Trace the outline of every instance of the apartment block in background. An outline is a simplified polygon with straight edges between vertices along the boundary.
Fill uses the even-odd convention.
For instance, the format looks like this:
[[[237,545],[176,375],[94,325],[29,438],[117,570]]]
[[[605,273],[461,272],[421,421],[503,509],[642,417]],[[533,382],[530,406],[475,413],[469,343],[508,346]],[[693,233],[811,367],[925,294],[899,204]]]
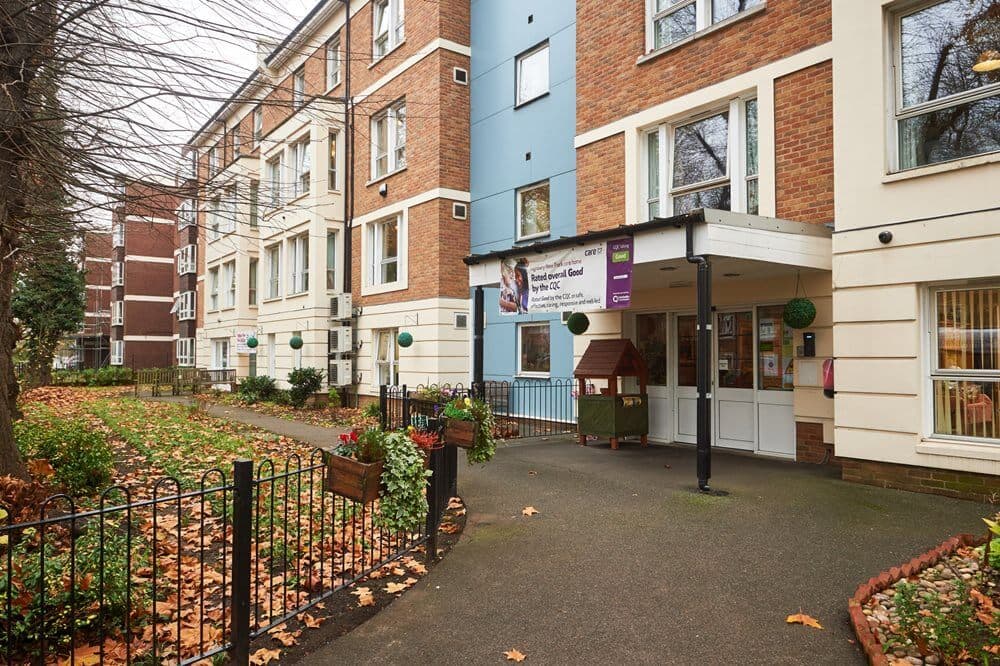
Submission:
[[[174,276],[177,212],[181,200],[174,186],[125,180],[121,185],[124,194],[123,201],[113,213],[111,252],[111,323],[110,364],[137,368],[168,367],[174,365],[174,345],[173,340]]]
[[[81,369],[102,367],[108,364],[110,359],[111,311],[111,276],[112,268],[111,251],[112,241],[111,234],[107,232],[88,231],[83,234],[80,256],[81,268],[84,273],[86,295],[83,327],[75,337],[74,346],[75,355],[74,366]]]
[[[199,309],[205,320],[198,333],[198,358],[211,368],[236,367],[239,376],[266,374],[283,383],[295,367],[323,368],[332,386],[357,386],[362,393],[377,394],[379,383],[433,383],[465,381],[468,373],[467,278],[461,259],[468,250],[468,4],[457,0],[404,4],[396,0],[353,4],[351,58],[347,57],[344,4],[332,1],[319,2],[277,49],[261,52],[260,66],[192,139],[189,146],[199,182],[198,223],[205,233]],[[349,68],[356,125],[353,156],[348,159],[343,97]],[[407,350],[396,345],[397,334],[406,329],[417,342]],[[353,221],[344,203],[353,163]],[[257,339],[256,349],[244,345],[249,336]]]

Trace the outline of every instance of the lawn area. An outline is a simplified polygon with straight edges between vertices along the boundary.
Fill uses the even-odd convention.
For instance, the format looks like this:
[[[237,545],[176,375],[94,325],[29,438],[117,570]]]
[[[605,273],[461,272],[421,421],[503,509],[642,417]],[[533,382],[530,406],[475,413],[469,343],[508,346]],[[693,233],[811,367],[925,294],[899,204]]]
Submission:
[[[308,405],[302,408],[296,408],[279,400],[264,400],[249,402],[238,393],[217,392],[199,396],[202,400],[215,404],[238,407],[251,410],[264,415],[275,417],[290,421],[297,421],[320,427],[333,428],[365,428],[378,426],[377,413],[363,409],[324,405],[320,406]],[[278,396],[282,395],[279,391]]]
[[[418,559],[422,534],[381,530],[372,521],[380,502],[362,505],[324,491],[324,465],[313,447],[261,429],[209,415],[198,406],[138,400],[127,389],[52,387],[25,392],[20,402],[24,415],[14,432],[34,478],[31,482],[0,478],[0,500],[12,525],[38,520],[43,513],[50,523],[6,532],[0,537],[0,623],[7,639],[0,642],[0,657],[7,661],[60,661],[74,654],[77,663],[94,663],[103,648],[103,663],[170,663],[215,654],[219,660],[230,636],[230,583],[235,561],[233,461],[246,458],[255,462],[250,503],[252,546],[247,556],[253,582],[251,630],[260,636],[254,645],[256,663],[268,663],[289,650],[303,652],[302,642],[330,639],[330,632],[313,632],[332,616],[331,631],[347,631],[412,586],[427,571]],[[458,503],[450,508],[457,518],[465,512]],[[62,492],[73,496],[48,500],[44,498]]]
[[[249,426],[209,416],[196,407],[168,403],[148,402],[131,397],[129,389],[47,388],[27,392],[22,398],[21,404],[27,427],[53,428],[61,421],[74,420],[103,435],[112,448],[114,456],[113,483],[148,485],[165,476],[175,476],[185,488],[195,487],[208,469],[219,468],[228,471],[233,460],[244,458],[259,462],[265,459],[283,460],[294,455],[308,457],[312,449],[290,439]]]

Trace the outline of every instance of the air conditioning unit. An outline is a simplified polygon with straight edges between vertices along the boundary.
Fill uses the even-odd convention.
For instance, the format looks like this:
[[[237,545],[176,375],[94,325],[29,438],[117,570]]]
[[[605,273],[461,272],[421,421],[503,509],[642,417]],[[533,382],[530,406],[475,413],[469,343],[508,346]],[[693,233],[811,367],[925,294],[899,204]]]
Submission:
[[[328,353],[349,353],[353,351],[352,340],[353,342],[352,329],[350,326],[334,326],[328,331],[329,346]]]
[[[344,386],[352,384],[352,362],[349,360],[337,360],[335,361],[330,361],[328,367],[328,384],[331,386]]]
[[[352,293],[344,293],[330,298],[330,314],[329,316],[331,320],[342,320],[351,318],[353,314]]]

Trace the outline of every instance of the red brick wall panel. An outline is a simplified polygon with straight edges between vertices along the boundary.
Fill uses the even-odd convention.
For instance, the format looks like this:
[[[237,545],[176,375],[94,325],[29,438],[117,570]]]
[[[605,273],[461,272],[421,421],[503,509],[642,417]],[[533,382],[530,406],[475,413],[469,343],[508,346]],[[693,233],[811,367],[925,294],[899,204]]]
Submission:
[[[831,13],[829,0],[769,0],[764,11],[693,40],[642,64],[637,63],[645,48],[645,3],[634,0],[577,0],[577,132],[581,133],[656,104],[724,80],[829,41],[831,37]]]
[[[618,134],[577,149],[577,232],[581,233],[614,227],[625,223],[625,177],[624,134]]]
[[[170,304],[159,302],[151,302],[130,300],[125,302],[125,317],[124,336],[170,336],[173,332],[173,317],[169,314]]]
[[[775,80],[775,129],[776,209],[777,217],[804,222],[823,223],[832,222],[834,217],[833,129],[832,112],[833,91],[831,61],[826,61]]]

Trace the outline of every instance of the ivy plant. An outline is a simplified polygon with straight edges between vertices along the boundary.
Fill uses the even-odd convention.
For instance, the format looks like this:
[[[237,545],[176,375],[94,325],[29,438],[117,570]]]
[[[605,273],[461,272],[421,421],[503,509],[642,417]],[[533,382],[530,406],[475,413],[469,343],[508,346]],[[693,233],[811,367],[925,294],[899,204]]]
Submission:
[[[467,459],[470,464],[483,463],[490,461],[495,454],[497,442],[494,437],[495,427],[495,418],[489,404],[481,400],[466,397],[456,399],[446,405],[442,415],[447,419],[454,419],[477,422],[477,426],[472,448],[467,449]]]
[[[393,532],[413,532],[419,530],[426,518],[428,506],[424,491],[428,477],[433,473],[424,467],[424,457],[412,440],[404,432],[392,432],[383,434],[383,445],[385,454],[382,478],[382,488],[378,511],[374,517],[374,522],[377,527]]]

